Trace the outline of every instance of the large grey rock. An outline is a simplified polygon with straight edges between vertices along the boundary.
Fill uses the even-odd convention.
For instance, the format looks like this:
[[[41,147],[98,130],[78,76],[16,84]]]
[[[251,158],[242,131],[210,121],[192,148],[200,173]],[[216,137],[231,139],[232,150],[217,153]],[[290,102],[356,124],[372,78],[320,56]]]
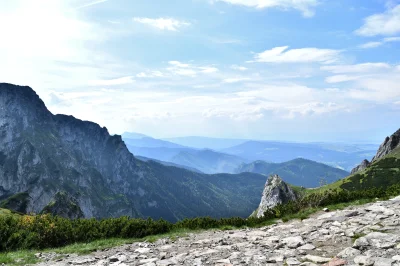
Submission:
[[[305,244],[305,243],[302,237],[300,236],[295,236],[293,237],[289,237],[282,239],[282,243],[284,243],[287,247],[292,248],[296,248],[301,246]]]
[[[283,204],[297,199],[296,193],[277,175],[271,175],[268,179],[265,185],[260,204],[256,212],[256,217],[260,217],[264,216],[264,212],[271,208],[272,208],[280,204]]]

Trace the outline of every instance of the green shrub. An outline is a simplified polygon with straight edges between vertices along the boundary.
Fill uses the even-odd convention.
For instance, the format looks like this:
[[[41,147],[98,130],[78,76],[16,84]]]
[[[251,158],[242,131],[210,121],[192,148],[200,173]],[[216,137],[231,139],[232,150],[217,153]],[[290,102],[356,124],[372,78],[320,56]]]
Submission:
[[[173,230],[186,229],[192,230],[217,228],[228,229],[246,226],[251,227],[259,226],[278,218],[286,221],[292,218],[305,219],[316,208],[335,204],[351,202],[357,200],[363,200],[379,198],[386,199],[400,194],[400,183],[383,189],[377,188],[351,191],[345,190],[333,190],[308,195],[298,200],[279,205],[264,212],[264,216],[260,218],[254,217],[244,218],[236,217],[217,219],[209,217],[201,217],[182,220],[174,224],[161,219],[156,221],[151,219],[137,219],[126,217],[102,219],[81,219],[71,220],[50,215],[22,216],[13,214],[7,215],[0,215],[0,252],[24,249],[42,249],[59,247],[75,243],[85,243],[97,240],[113,238],[141,238],[152,235],[165,234]]]

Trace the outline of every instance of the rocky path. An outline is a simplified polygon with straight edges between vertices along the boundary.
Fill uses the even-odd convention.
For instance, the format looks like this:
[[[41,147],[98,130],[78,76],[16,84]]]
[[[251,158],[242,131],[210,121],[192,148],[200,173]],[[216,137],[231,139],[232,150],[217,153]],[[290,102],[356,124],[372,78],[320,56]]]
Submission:
[[[173,241],[169,239],[161,239],[154,243],[136,243],[94,253],[87,256],[70,255],[63,259],[55,261],[56,256],[51,254],[44,254],[40,256],[48,261],[38,264],[43,266],[52,265],[145,265],[149,266],[174,265],[307,265],[363,265],[367,266],[372,265],[379,266],[400,265],[400,197],[388,201],[358,206],[339,211],[315,214],[311,219],[278,224],[257,229],[247,229],[227,231],[209,231],[198,234],[191,234]]]

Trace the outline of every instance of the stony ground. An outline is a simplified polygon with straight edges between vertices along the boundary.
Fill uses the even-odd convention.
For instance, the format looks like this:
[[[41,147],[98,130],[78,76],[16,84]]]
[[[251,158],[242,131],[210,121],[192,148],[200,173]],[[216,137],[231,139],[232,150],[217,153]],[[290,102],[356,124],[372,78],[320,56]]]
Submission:
[[[310,219],[278,224],[257,229],[247,229],[227,231],[210,231],[197,234],[191,234],[173,241],[169,239],[161,239],[154,243],[136,243],[98,252],[85,256],[69,255],[62,259],[57,259],[59,255],[51,254],[38,254],[42,259],[47,260],[39,265],[142,265],[154,266],[161,265],[296,265],[364,265],[384,266],[389,265],[400,265],[400,197],[387,201],[349,208],[344,210],[316,214]]]

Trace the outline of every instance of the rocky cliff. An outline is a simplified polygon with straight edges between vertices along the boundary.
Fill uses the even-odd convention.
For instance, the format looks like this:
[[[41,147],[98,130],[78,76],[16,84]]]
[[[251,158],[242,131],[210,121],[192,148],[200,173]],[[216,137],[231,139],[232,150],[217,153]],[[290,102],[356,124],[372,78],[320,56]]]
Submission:
[[[51,114],[39,96],[29,87],[0,83],[0,205],[24,212],[40,213],[45,211],[73,218],[82,217],[111,217],[122,216],[162,218],[173,221],[187,217],[202,216],[247,216],[257,205],[259,198],[256,194],[261,193],[264,177],[256,174],[226,175],[205,175],[174,167],[167,167],[154,162],[144,162],[136,159],[128,150],[120,136],[111,136],[106,129],[94,123],[77,119],[71,116]],[[67,206],[69,210],[59,210]]]
[[[265,185],[260,204],[255,214],[258,217],[262,217],[267,209],[272,208],[280,204],[283,204],[297,199],[297,196],[293,189],[288,186],[278,175],[271,175],[268,179]]]
[[[393,135],[386,137],[384,141],[380,146],[376,154],[370,163],[368,160],[364,160],[361,164],[355,167],[351,172],[351,174],[355,174],[364,170],[372,164],[380,159],[393,152],[395,149],[400,147],[400,129],[393,134]]]

